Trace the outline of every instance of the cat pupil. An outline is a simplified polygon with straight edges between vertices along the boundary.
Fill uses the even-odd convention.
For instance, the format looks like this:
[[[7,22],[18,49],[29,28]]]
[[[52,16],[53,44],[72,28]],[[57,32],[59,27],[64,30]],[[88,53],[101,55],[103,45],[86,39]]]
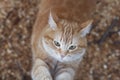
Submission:
[[[69,49],[72,50],[76,48],[76,46],[70,46]]]
[[[54,44],[58,47],[60,47],[60,43],[56,41],[54,41]]]

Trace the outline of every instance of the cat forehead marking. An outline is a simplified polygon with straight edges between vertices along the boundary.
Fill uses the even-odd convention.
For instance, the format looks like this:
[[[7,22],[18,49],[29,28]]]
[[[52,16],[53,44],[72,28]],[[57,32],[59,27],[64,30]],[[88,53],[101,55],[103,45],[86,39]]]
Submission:
[[[73,41],[72,37],[73,39],[73,28],[74,28],[78,26],[77,23],[69,22],[68,22],[64,20],[62,21],[61,22],[62,26],[62,30],[61,41],[62,42],[65,44],[72,44],[72,39]]]

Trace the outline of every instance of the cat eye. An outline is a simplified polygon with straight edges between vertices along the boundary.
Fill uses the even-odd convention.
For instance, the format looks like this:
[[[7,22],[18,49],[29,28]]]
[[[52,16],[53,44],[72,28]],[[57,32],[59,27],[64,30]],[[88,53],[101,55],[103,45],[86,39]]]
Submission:
[[[54,41],[54,44],[58,47],[60,47],[60,43],[56,41]]]
[[[69,50],[73,50],[77,47],[73,45],[69,47]]]

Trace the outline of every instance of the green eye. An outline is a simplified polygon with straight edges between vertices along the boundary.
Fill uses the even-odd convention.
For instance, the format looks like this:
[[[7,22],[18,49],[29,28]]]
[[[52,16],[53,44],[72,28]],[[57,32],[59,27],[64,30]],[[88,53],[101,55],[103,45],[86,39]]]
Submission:
[[[73,50],[77,47],[75,46],[73,46],[73,45],[69,47],[69,50]]]
[[[60,43],[56,41],[54,41],[55,46],[60,47]]]

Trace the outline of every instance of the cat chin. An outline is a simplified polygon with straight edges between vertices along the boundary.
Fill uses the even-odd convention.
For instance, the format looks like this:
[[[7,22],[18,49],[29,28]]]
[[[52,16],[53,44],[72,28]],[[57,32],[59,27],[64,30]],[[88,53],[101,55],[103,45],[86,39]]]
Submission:
[[[57,59],[59,62],[66,63],[72,62],[77,60],[81,60],[81,58],[79,59],[73,59],[75,60],[67,59]]]
[[[56,59],[60,62],[64,62],[62,63],[67,62],[72,62],[77,60],[81,61],[83,57],[83,55],[79,55],[79,57],[75,58],[76,57],[71,58],[73,57],[65,57],[62,59],[63,58]]]

